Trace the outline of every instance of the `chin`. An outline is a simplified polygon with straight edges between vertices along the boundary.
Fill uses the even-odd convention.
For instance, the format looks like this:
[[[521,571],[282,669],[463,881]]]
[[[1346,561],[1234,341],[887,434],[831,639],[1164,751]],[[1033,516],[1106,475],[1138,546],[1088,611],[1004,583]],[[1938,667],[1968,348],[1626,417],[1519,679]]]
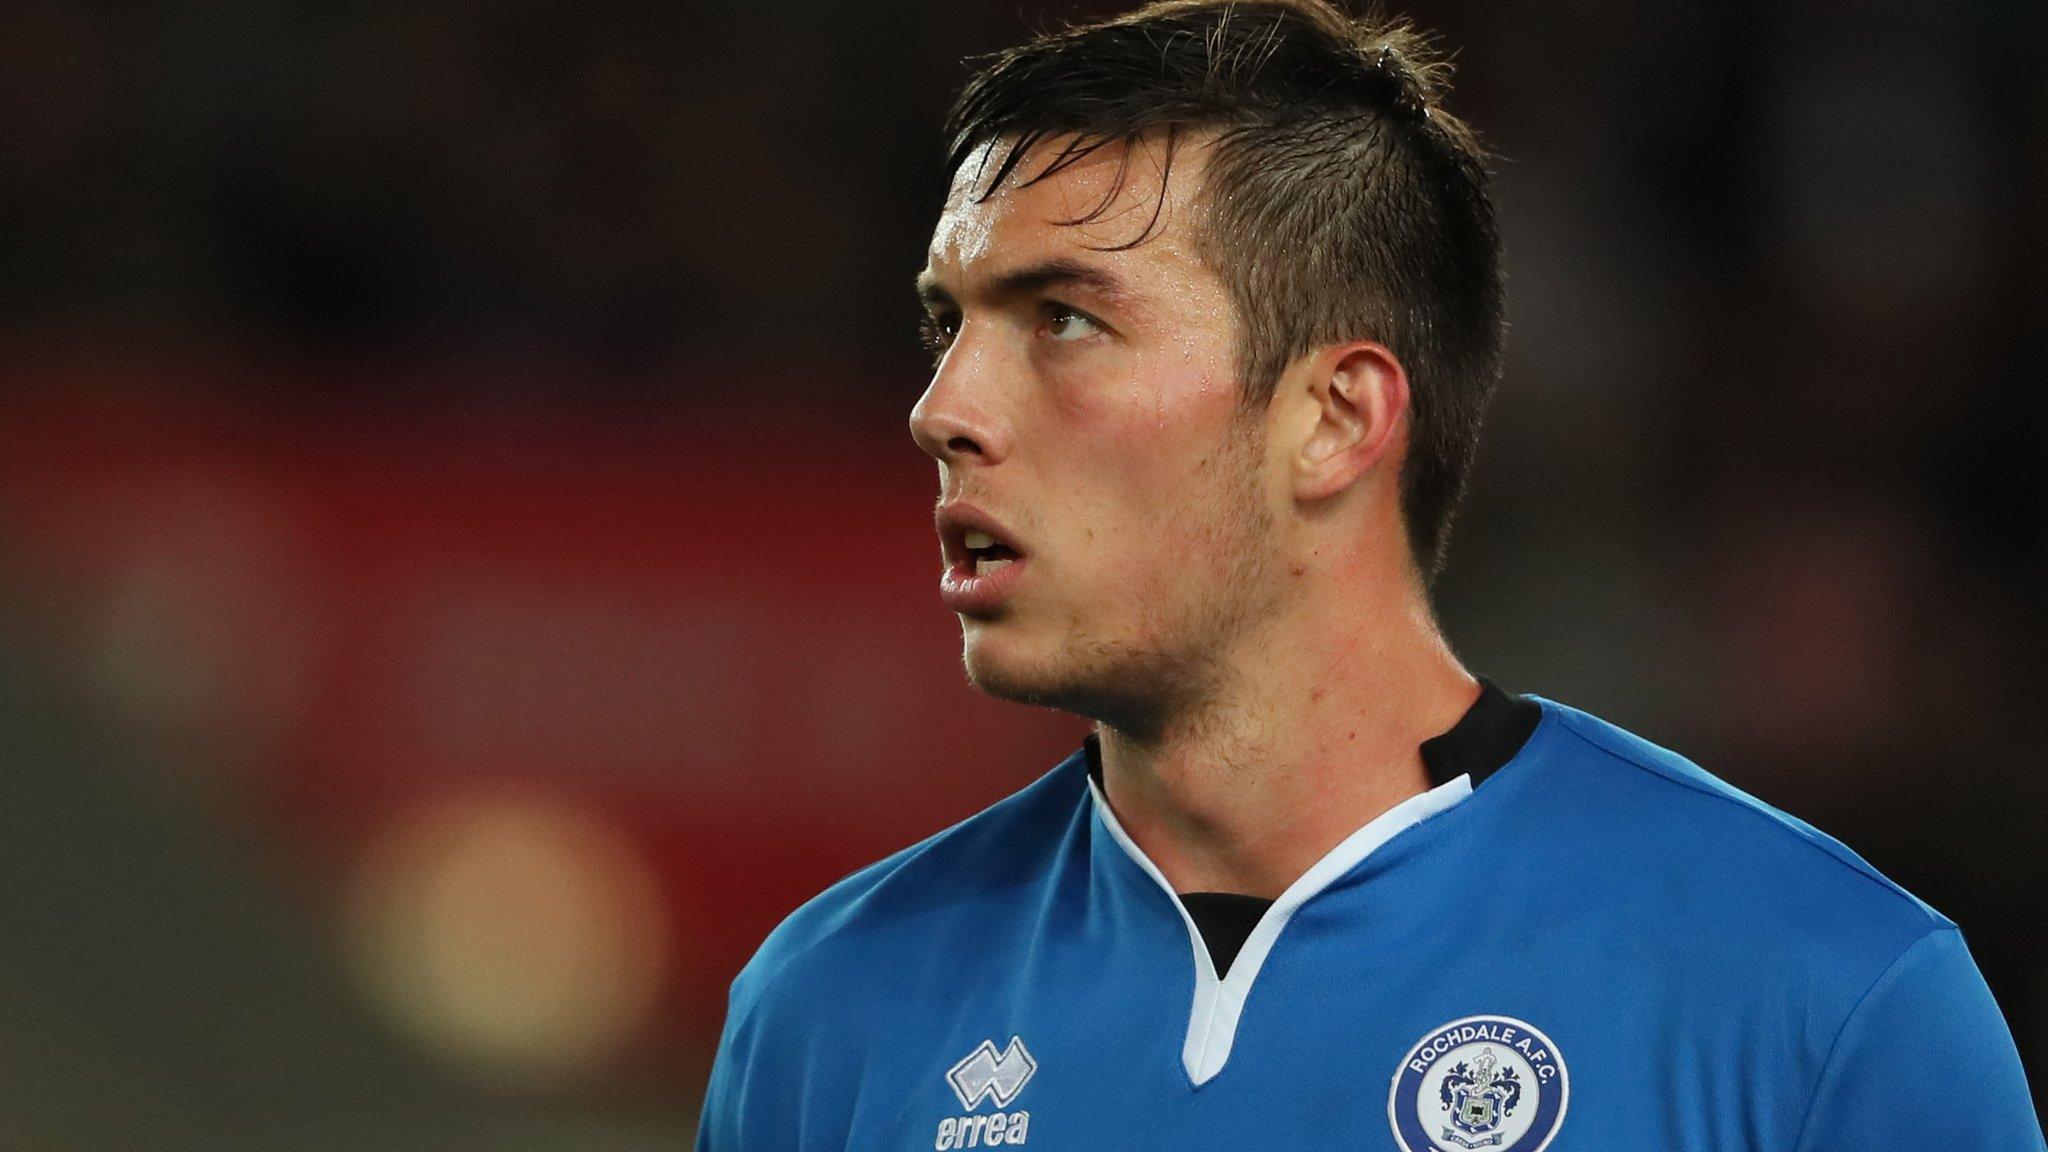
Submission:
[[[970,684],[993,698],[1063,711],[1135,734],[1153,730],[1183,701],[1192,662],[1122,645],[1066,637],[1038,648],[985,623],[968,629],[964,639],[963,661]]]
[[[1059,694],[1069,674],[1057,657],[1031,651],[1032,646],[1013,634],[1015,627],[986,621],[963,621],[963,663],[969,682],[977,689],[995,698],[1033,704],[1044,703],[1048,696]]]

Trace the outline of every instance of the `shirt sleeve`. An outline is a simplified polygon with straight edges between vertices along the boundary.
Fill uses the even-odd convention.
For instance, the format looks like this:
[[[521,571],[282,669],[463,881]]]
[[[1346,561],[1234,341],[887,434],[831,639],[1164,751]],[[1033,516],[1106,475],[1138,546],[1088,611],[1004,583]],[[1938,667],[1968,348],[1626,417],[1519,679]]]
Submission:
[[[1903,952],[1865,994],[1841,1028],[1814,1092],[1798,1147],[1801,1152],[1926,1152],[2044,1152],[2043,1136],[2011,1033],[1956,928],[1945,926],[1920,938]]]
[[[739,1084],[745,1079],[748,1046],[740,1035],[736,989],[735,994],[729,995],[727,1016],[715,1056],[699,1118],[695,1152],[742,1152],[742,1128]]]
[[[858,1065],[820,1067],[811,1041],[817,1031],[812,1001],[762,981],[763,965],[750,964],[734,983],[699,1122],[696,1152],[792,1152],[845,1146],[844,1118],[848,1110],[834,1106],[851,1095],[844,1080]]]

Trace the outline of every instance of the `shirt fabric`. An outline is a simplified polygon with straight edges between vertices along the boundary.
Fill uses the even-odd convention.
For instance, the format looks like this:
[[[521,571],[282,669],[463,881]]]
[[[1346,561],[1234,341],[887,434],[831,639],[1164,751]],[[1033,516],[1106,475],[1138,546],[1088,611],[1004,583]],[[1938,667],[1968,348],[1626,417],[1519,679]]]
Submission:
[[[1266,907],[1223,974],[1179,897],[1123,830],[1089,773],[1086,746],[1031,785],[972,818],[848,877],[789,916],[735,981],[696,1145],[701,1152],[1000,1147],[1232,1149],[1335,1147],[1413,1152],[1530,1152],[1636,1148],[1805,1152],[2045,1149],[2012,1039],[1954,924],[1887,880],[1836,840],[1718,780],[1687,760],[1578,710],[1532,695],[1535,730],[1491,776],[1458,775],[1368,821]]]

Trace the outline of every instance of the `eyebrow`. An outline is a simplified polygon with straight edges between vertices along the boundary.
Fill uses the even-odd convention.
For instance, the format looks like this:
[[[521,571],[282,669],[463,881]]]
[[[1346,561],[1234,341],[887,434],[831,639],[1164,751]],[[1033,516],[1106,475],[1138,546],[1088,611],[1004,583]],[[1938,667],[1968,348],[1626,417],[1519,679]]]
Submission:
[[[1078,288],[1115,305],[1128,307],[1135,303],[1135,295],[1121,278],[1108,270],[1070,258],[1057,258],[1006,272],[990,280],[985,289],[986,295],[1000,299],[1032,295],[1058,288]],[[928,269],[917,277],[915,288],[918,298],[929,312],[957,306],[953,296]]]

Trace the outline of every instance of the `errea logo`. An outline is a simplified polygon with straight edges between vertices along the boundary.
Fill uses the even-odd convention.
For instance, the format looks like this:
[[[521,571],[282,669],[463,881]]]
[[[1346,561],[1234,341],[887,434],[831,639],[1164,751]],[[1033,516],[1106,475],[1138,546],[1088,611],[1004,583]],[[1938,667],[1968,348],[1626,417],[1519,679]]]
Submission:
[[[972,1111],[985,1099],[992,1097],[998,1109],[1006,1108],[1019,1094],[1035,1073],[1038,1066],[1018,1036],[1013,1036],[1005,1050],[998,1054],[991,1040],[984,1040],[976,1049],[947,1072],[946,1077],[965,1110]]]
[[[986,1040],[946,1073],[946,1079],[967,1115],[945,1118],[938,1126],[934,1147],[939,1151],[997,1145],[1024,1145],[1028,1135],[1029,1113],[1021,1110],[1011,1113],[1002,1112],[1017,1098],[1037,1070],[1037,1064],[1019,1036],[1012,1036],[1007,1047],[998,1054],[992,1040]],[[996,1111],[988,1114],[973,1114],[984,1102],[993,1100]]]

